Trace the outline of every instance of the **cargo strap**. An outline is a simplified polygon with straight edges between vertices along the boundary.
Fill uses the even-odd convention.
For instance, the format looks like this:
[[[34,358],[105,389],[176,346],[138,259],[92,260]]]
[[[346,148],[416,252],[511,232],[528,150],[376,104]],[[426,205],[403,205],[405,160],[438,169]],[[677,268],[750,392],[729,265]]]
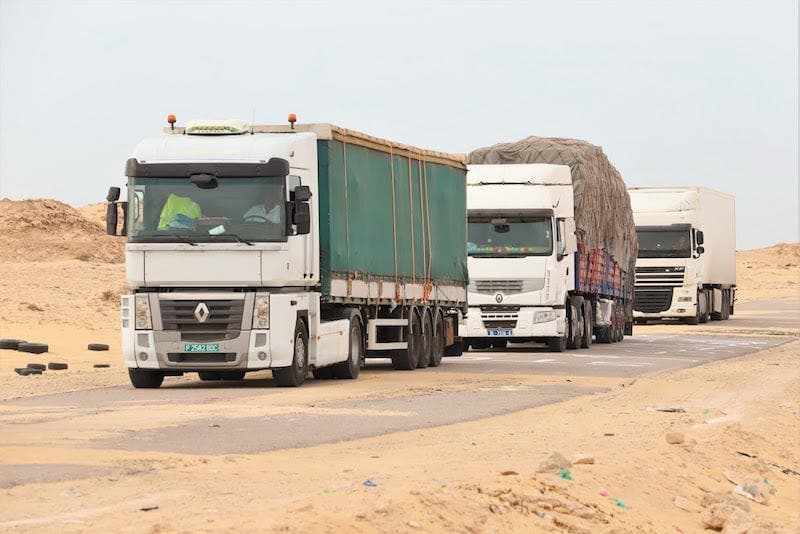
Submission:
[[[393,149],[390,145],[390,164],[391,170],[392,192],[392,228],[393,232],[394,254],[395,285],[397,288],[398,274],[398,265],[397,242],[397,230],[396,207],[395,175]]]
[[[348,179],[347,156],[347,142],[343,138],[342,142],[343,152],[344,180],[345,204],[344,208],[345,210],[346,236],[347,258],[347,272],[351,273],[350,254],[350,246],[349,223],[349,211],[348,188]],[[349,288],[348,290],[348,297],[349,295]]]

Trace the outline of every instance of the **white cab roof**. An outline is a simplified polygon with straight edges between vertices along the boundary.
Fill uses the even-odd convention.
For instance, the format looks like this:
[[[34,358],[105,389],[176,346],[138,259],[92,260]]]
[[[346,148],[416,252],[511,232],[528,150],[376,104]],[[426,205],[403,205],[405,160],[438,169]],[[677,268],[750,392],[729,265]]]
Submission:
[[[295,149],[302,144],[315,142],[315,136],[311,133],[260,135],[252,135],[248,133],[235,135],[164,135],[160,137],[144,139],[136,146],[133,155],[140,163],[151,162],[178,161],[261,162],[273,157],[278,157],[289,160]]]
[[[496,184],[520,184],[543,185],[572,185],[570,166],[549,164],[489,164],[487,165],[467,165],[467,185]]]

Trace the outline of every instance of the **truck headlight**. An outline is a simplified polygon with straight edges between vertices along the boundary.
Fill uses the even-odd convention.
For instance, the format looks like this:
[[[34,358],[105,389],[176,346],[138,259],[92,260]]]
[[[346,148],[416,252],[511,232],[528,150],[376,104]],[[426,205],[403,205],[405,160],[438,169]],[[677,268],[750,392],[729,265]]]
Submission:
[[[556,319],[556,313],[553,311],[535,311],[533,318],[533,323],[537,323],[548,322]]]
[[[690,302],[694,299],[693,298],[692,296],[681,296],[677,298],[678,303],[679,302]]]
[[[264,295],[257,295],[255,300],[253,314],[252,329],[269,329],[270,325],[270,301],[269,294]]]
[[[142,330],[147,330],[152,329],[152,324],[150,307],[148,294],[137,294],[135,297],[135,329]]]

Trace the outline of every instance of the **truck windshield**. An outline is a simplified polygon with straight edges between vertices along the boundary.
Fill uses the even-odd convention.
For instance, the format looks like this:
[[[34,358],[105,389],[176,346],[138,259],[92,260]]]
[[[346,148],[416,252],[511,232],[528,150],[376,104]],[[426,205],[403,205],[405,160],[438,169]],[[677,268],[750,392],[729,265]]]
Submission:
[[[691,256],[691,242],[689,230],[637,230],[639,250],[638,258],[660,258],[664,257],[687,258]]]
[[[186,178],[130,177],[128,211],[128,239],[133,242],[161,242],[165,241],[196,242],[228,241],[235,242],[265,242],[286,240],[285,221],[285,181],[284,177],[218,178],[216,187],[202,190]]]
[[[483,257],[503,257],[544,256],[552,254],[552,223],[550,218],[520,218],[468,217],[468,255]]]

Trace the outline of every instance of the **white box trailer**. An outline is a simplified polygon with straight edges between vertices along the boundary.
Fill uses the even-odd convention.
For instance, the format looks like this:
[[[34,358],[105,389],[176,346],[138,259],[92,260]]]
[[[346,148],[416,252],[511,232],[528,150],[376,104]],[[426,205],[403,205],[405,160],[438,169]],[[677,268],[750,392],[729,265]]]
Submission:
[[[704,187],[663,187],[633,188],[629,190],[639,245],[639,252],[636,264],[634,316],[639,323],[651,319],[680,318],[691,324],[702,322],[727,319],[734,311],[736,280],[735,236],[735,200],[733,196]]]

